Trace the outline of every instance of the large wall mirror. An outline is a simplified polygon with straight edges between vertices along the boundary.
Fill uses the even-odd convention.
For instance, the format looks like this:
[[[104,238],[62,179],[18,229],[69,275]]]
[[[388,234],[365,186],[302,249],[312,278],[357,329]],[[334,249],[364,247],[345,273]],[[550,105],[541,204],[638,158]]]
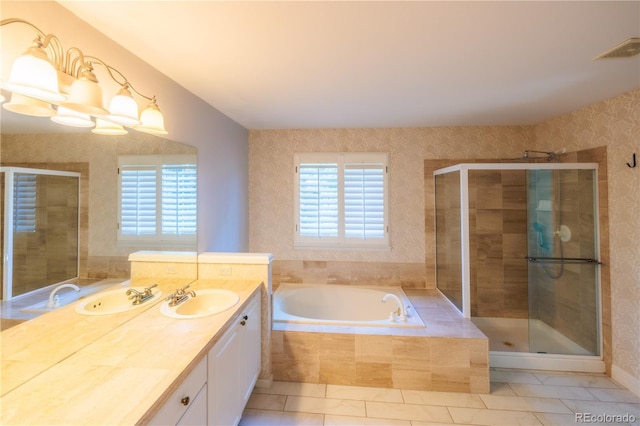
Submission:
[[[80,129],[58,125],[47,118],[33,117],[16,114],[3,108],[0,112],[0,166],[42,169],[64,172],[75,172],[80,174],[78,208],[79,215],[77,253],[79,278],[93,279],[114,278],[128,278],[130,274],[128,255],[133,252],[143,250],[166,250],[197,251],[196,229],[191,237],[182,235],[177,243],[147,238],[122,238],[120,204],[121,197],[119,169],[119,160],[147,156],[159,159],[192,158],[195,167],[196,148],[156,136],[130,130],[128,134],[119,136],[107,136],[94,134],[88,129]],[[60,248],[57,244],[45,244],[43,234],[32,232],[18,248],[50,253],[39,265],[55,265],[61,257]],[[26,273],[42,268],[32,263],[13,268]],[[12,254],[16,261],[33,259],[26,251]],[[195,228],[195,192],[192,200],[193,220],[191,225]],[[50,225],[62,228],[69,225],[56,225],[54,220],[46,220]],[[63,229],[48,231],[59,235],[63,233]],[[56,277],[45,286],[62,281]],[[71,243],[68,256],[73,256],[74,247]],[[11,94],[3,91],[3,95],[9,99]],[[155,197],[161,197],[159,189]],[[195,170],[192,177],[195,183]]]

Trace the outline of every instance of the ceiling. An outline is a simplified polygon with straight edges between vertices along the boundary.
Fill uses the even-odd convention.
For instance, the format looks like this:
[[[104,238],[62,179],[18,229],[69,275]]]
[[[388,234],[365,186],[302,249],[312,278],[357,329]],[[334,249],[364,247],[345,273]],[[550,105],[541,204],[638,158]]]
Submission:
[[[286,128],[350,128],[534,124],[640,87],[640,57],[592,61],[595,56],[631,37],[640,37],[640,1],[539,1],[523,2],[393,1],[386,2],[296,1],[75,1],[59,1],[64,7],[232,119],[249,129]]]

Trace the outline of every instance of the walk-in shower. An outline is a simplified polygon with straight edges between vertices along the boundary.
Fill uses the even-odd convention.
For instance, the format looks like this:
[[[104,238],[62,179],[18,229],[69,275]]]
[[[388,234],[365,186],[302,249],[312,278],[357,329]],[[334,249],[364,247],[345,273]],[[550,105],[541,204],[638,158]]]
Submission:
[[[603,372],[600,309],[597,174],[598,165],[594,163],[486,163],[460,164],[435,171],[436,237],[436,271],[437,287],[466,318],[470,318],[489,338],[491,366],[574,371]]]
[[[13,167],[0,167],[0,200],[1,230],[0,234],[2,255],[1,270],[3,283],[1,300],[8,300],[44,287],[78,277],[79,259],[79,207],[80,173]]]

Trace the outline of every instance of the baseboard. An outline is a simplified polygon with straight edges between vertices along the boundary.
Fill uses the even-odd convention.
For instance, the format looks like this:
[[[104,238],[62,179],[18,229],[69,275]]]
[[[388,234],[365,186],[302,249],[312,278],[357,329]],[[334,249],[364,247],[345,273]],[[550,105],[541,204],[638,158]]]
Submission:
[[[256,382],[255,387],[260,388],[270,388],[273,381],[273,375],[272,375],[268,378],[259,378]]]
[[[640,379],[635,377],[634,377],[616,365],[612,365],[611,374],[611,378],[635,394],[635,395],[640,396]]]

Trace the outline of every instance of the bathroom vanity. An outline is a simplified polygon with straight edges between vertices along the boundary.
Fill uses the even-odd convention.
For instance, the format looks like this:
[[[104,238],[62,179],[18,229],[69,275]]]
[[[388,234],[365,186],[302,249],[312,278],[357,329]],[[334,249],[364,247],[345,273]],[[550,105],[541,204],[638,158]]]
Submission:
[[[2,332],[1,424],[195,424],[230,424],[237,423],[261,369],[261,307],[265,290],[262,282],[255,280],[210,279],[191,281],[189,289],[196,291],[215,288],[232,290],[240,298],[233,307],[214,315],[188,319],[170,318],[160,312],[163,297],[136,310],[109,315],[89,316],[78,314],[71,304]],[[134,284],[147,287],[157,283],[164,296],[187,284],[190,280],[171,278],[140,278]]]

